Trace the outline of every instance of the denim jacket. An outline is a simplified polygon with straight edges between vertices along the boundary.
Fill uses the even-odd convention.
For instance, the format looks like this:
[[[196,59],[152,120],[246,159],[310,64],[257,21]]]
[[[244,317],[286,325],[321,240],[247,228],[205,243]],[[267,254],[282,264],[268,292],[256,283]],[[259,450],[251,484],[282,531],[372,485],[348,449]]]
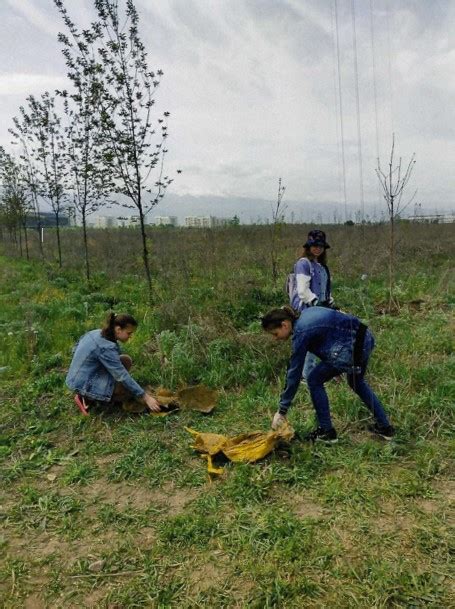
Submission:
[[[328,308],[318,307],[304,308],[293,328],[292,343],[292,352],[287,371],[286,385],[280,397],[280,404],[279,411],[285,415],[298,389],[307,352],[313,353],[323,362],[328,363],[341,372],[348,372],[353,370],[353,353],[356,334],[360,321],[357,317]],[[371,334],[367,330],[368,342],[371,351],[373,341]]]
[[[115,382],[119,382],[136,397],[142,397],[145,392],[131,376],[123,365],[120,359],[120,350],[118,344],[102,337],[101,330],[92,330],[81,337],[73,352],[73,358],[66,379],[66,383],[69,388],[85,396],[102,401],[110,401],[114,390]]]

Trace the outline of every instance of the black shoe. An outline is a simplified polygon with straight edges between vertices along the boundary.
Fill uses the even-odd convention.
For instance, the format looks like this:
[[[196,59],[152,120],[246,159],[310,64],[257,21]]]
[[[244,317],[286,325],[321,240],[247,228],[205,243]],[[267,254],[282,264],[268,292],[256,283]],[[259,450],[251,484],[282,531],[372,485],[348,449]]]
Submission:
[[[374,434],[379,436],[389,441],[392,439],[395,434],[395,430],[393,426],[390,425],[386,426],[382,426],[376,423],[368,427],[369,431]]]
[[[305,436],[305,440],[313,442],[320,441],[332,444],[338,442],[337,434],[335,429],[333,428],[326,430],[320,427],[319,427]]]

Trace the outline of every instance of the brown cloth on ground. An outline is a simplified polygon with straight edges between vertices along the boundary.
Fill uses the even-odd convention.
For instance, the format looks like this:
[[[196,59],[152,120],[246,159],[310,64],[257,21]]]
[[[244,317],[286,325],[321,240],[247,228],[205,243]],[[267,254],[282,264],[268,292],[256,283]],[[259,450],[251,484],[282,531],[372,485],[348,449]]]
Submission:
[[[211,474],[222,474],[224,470],[214,466],[213,459],[217,456],[223,455],[229,460],[235,462],[254,462],[261,459],[273,451],[280,442],[290,442],[294,436],[294,429],[287,423],[275,431],[261,432],[251,432],[232,437],[228,437],[220,434],[199,432],[189,428],[185,428],[189,433],[193,435],[194,441],[193,448],[202,454],[208,460],[208,472]]]
[[[218,397],[218,392],[203,385],[187,386],[175,392],[160,387],[155,393],[151,388],[147,387],[147,391],[152,394],[159,403],[162,408],[161,412],[154,413],[154,412],[149,413],[155,416],[165,416],[181,408],[193,410],[207,414],[211,413],[215,407]],[[127,412],[143,412],[145,408],[143,403],[136,400],[123,403],[123,409]]]

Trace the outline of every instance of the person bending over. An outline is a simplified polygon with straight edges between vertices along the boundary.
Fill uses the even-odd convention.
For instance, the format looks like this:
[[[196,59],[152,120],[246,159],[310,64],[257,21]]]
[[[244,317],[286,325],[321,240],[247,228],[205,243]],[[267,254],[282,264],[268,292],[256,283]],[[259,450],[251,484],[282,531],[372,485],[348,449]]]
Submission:
[[[337,441],[337,434],[332,423],[328,399],[324,384],[342,373],[346,373],[348,384],[372,413],[375,419],[374,425],[370,426],[370,431],[388,440],[395,434],[381,403],[364,378],[370,356],[374,346],[374,338],[369,329],[355,316],[331,309],[319,307],[306,308],[299,314],[290,307],[286,306],[279,309],[273,309],[262,318],[262,327],[277,340],[287,340],[292,337],[292,354],[288,365],[285,388],[281,394],[278,412],[273,417],[272,428],[276,429],[284,423],[290,406],[299,386],[303,366],[308,352],[315,354],[321,361],[309,374],[307,381],[318,424],[317,428],[307,436],[308,440],[314,441],[319,440],[332,443]]]
[[[76,393],[73,400],[84,415],[88,414],[87,408],[92,400],[108,403],[119,402],[131,397],[141,400],[152,412],[158,412],[160,408],[158,402],[137,383],[128,372],[133,362],[128,355],[121,355],[118,342],[126,343],[130,339],[137,327],[138,323],[131,315],[110,313],[103,328],[90,331],[80,338],[73,352],[73,357],[67,374],[66,381],[67,386]]]

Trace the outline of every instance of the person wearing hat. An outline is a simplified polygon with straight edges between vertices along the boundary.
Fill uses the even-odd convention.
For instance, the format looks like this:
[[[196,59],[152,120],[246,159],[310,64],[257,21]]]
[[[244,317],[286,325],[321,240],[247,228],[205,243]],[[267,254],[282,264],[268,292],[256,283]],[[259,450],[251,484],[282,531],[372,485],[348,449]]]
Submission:
[[[331,277],[327,262],[326,250],[331,247],[326,240],[326,233],[319,229],[314,229],[309,232],[300,257],[295,264],[293,272],[289,274],[287,281],[287,290],[291,307],[299,313],[306,308],[314,306],[320,306],[334,308],[334,300],[331,294]],[[306,379],[317,364],[317,358],[309,352],[306,358],[302,378]]]

